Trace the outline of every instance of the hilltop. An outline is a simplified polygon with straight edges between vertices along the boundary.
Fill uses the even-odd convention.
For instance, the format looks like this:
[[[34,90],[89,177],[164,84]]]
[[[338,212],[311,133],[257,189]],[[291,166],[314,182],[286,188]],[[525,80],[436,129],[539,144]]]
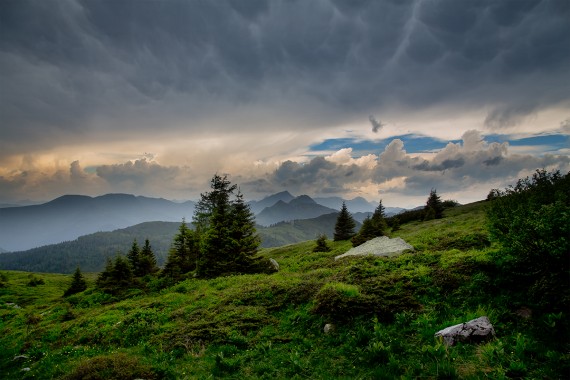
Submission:
[[[334,257],[352,248],[350,242],[329,242],[331,252],[312,253],[313,241],[263,250],[261,255],[278,260],[280,272],[270,275],[239,275],[208,280],[190,279],[163,290],[149,289],[132,293],[126,299],[114,298],[93,288],[94,275],[88,275],[89,290],[64,299],[60,297],[70,281],[70,276],[48,274],[1,271],[0,320],[2,324],[0,371],[8,378],[47,378],[77,379],[96,374],[107,378],[194,379],[213,377],[236,378],[441,378],[521,377],[536,378],[563,378],[568,372],[568,315],[564,308],[546,308],[531,300],[521,285],[505,282],[500,265],[493,259],[499,247],[490,242],[485,215],[486,201],[445,210],[443,219],[405,223],[390,236],[402,238],[414,246],[416,252],[392,258],[351,258],[335,261]],[[434,338],[434,333],[442,328],[481,316],[489,316],[497,332],[496,339],[474,345],[464,344],[448,347]],[[322,329],[328,322],[335,326],[333,333],[325,334]]]

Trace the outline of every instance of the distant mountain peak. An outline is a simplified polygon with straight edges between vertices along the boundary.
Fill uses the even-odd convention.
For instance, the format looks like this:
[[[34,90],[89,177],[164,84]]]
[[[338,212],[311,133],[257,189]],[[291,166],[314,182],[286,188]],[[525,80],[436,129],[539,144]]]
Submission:
[[[288,203],[291,205],[311,204],[315,204],[318,202],[315,202],[312,198],[307,195],[301,195],[293,199]]]

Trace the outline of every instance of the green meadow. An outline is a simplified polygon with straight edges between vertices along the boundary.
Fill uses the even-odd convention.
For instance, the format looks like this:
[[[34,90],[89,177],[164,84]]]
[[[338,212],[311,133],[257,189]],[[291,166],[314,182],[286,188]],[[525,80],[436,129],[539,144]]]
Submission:
[[[546,305],[529,296],[524,284],[510,282],[500,261],[501,247],[490,240],[485,209],[490,202],[479,202],[447,209],[442,219],[406,223],[388,235],[402,238],[415,247],[415,251],[391,258],[371,257],[333,259],[352,247],[350,242],[328,242],[331,252],[312,252],[315,241],[262,250],[260,255],[277,260],[281,269],[275,274],[240,275],[210,279],[189,279],[163,290],[135,290],[118,298],[102,292],[94,286],[97,274],[86,274],[89,289],[66,298],[62,296],[71,281],[70,275],[0,271],[0,377],[4,379],[200,379],[217,378],[240,379],[446,379],[515,378],[560,379],[570,374],[570,347],[568,313],[564,296],[559,304]],[[495,328],[496,338],[484,343],[447,346],[433,336],[440,329],[482,316],[488,316]],[[325,324],[333,324],[332,332],[324,333]]]

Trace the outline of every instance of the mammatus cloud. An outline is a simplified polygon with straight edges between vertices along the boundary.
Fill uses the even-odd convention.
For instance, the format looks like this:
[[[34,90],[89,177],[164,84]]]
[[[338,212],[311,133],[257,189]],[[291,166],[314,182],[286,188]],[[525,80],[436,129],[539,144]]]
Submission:
[[[369,115],[369,120],[372,126],[372,132],[377,133],[384,125],[383,123],[377,120],[376,119],[373,115]]]
[[[570,5],[562,0],[472,1],[437,0],[431,1],[346,1],[326,0],[315,2],[270,1],[162,2],[121,1],[112,3],[76,0],[0,1],[0,114],[2,118],[1,158],[91,141],[102,142],[136,136],[150,140],[156,133],[212,136],[236,129],[264,134],[286,130],[300,134],[309,128],[322,131],[359,121],[363,113],[381,112],[389,117],[427,112],[435,119],[474,110],[481,113],[481,122],[491,129],[512,128],[542,110],[569,105],[570,57],[566,36],[570,35]]]

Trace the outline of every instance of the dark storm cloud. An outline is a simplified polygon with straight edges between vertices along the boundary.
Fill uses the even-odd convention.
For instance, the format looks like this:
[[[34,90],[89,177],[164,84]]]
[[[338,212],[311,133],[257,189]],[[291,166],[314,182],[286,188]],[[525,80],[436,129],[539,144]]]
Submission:
[[[568,46],[570,4],[567,0],[517,1],[472,0],[390,1],[144,1],[53,1],[7,0],[0,2],[0,54],[2,138],[0,149],[4,154],[17,152],[23,146],[45,146],[83,140],[86,129],[96,138],[99,131],[109,134],[118,129],[147,130],[184,125],[187,131],[216,114],[217,120],[208,127],[222,132],[236,109],[265,110],[278,117],[255,125],[245,121],[240,128],[298,128],[309,124],[318,127],[360,119],[363,112],[380,111],[394,102],[410,109],[449,104],[462,108],[489,107],[488,125],[493,128],[512,124],[532,112],[570,99],[570,50]],[[284,115],[301,115],[299,123],[287,123]]]

